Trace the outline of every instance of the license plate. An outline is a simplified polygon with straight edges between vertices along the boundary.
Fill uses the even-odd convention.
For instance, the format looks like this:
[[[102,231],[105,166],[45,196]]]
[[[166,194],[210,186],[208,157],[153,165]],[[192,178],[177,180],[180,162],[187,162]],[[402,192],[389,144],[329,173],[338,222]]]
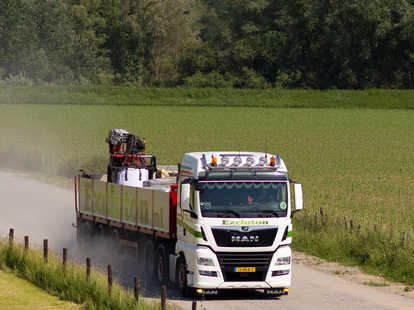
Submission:
[[[254,267],[235,267],[234,270],[234,272],[256,272],[256,268]]]

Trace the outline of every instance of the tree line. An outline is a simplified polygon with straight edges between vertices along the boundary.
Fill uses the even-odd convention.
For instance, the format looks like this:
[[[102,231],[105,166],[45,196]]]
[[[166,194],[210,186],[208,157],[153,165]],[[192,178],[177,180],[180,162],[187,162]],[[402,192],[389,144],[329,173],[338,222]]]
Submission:
[[[0,83],[17,85],[68,84],[91,84],[172,87],[180,86],[199,87],[268,88],[273,87],[327,89],[351,89],[384,88],[413,89],[414,82],[414,0],[1,0],[0,5]]]

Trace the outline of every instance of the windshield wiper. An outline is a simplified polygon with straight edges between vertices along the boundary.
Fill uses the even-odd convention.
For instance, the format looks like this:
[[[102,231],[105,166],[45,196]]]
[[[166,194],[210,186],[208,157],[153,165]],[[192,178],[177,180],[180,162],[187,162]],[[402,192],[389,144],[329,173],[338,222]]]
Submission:
[[[270,213],[276,216],[277,217],[279,217],[279,215],[276,211],[272,210],[258,210],[260,218],[261,217],[269,217],[267,216],[271,214],[268,213]],[[263,214],[260,212],[263,212],[267,214]]]
[[[220,212],[224,212],[228,214],[218,213],[217,212],[217,216],[220,217],[227,217],[230,215],[227,213],[231,213],[235,215],[240,218],[240,214],[236,211],[232,209],[233,210],[220,210]]]

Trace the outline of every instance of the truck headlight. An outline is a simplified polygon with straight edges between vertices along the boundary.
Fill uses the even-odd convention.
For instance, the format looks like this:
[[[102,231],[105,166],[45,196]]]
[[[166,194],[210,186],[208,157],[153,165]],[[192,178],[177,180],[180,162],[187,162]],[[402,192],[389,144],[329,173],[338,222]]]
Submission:
[[[217,277],[217,272],[215,271],[211,271],[199,270],[199,275],[207,276],[216,277]]]
[[[290,263],[291,257],[280,257],[282,258],[278,258],[276,263],[275,264],[276,266],[285,265],[289,265]]]
[[[202,266],[214,266],[214,262],[212,258],[209,258],[197,257],[197,265]]]
[[[288,268],[287,270],[283,270],[275,271],[272,272],[272,277],[274,276],[278,276],[285,275],[289,274],[290,270]]]

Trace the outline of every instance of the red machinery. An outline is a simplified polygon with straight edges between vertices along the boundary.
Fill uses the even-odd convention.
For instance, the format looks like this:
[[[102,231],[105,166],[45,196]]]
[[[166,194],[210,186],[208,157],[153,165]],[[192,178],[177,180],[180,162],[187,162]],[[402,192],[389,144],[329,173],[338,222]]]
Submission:
[[[108,182],[116,182],[116,176],[119,171],[126,167],[137,168],[147,168],[151,180],[156,173],[157,169],[155,156],[151,155],[145,155],[145,139],[142,140],[137,136],[128,132],[123,129],[113,129],[109,132],[109,136],[105,139],[109,146],[110,160],[108,166]]]

